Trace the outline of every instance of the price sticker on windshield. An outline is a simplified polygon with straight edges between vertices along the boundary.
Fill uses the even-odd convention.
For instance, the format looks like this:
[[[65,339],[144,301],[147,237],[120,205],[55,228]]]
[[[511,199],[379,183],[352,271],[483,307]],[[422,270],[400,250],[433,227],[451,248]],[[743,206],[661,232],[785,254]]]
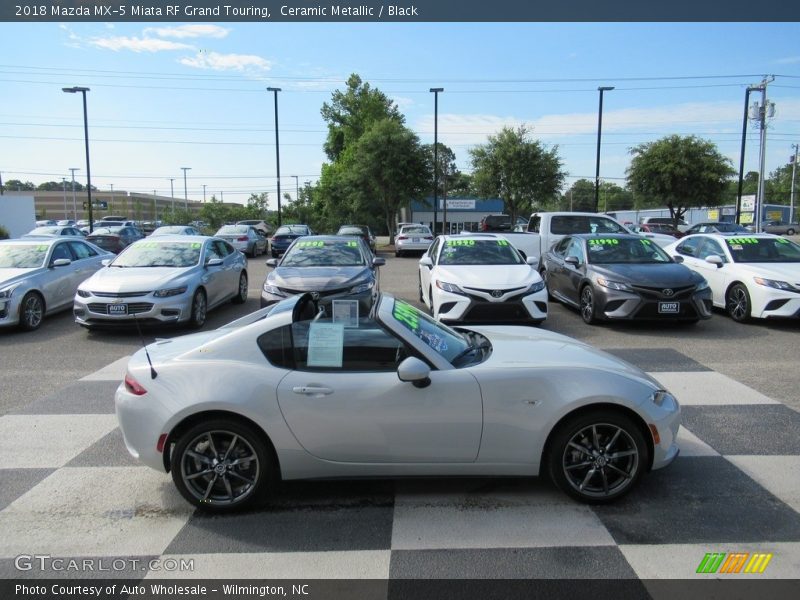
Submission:
[[[759,242],[758,238],[746,237],[736,237],[732,238],[725,239],[729,246],[745,244],[758,244]]]
[[[302,241],[297,243],[297,247],[323,247],[325,246],[325,242],[321,241]]]
[[[506,240],[499,240],[501,239],[497,240],[497,245],[500,246],[508,246],[509,244],[510,243]]]
[[[458,239],[456,240],[448,240],[447,243],[448,246],[475,246],[475,240],[464,240]]]
[[[614,245],[618,245],[620,240],[613,238],[601,238],[599,239],[588,239],[588,243],[593,246]]]
[[[201,247],[201,243],[192,243],[190,248],[197,249]]]

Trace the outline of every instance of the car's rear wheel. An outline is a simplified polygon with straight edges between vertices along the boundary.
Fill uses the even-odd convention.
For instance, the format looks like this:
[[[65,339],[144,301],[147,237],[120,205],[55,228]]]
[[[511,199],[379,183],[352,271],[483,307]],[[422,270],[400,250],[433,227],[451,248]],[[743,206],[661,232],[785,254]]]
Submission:
[[[207,315],[207,300],[205,292],[203,289],[198,289],[193,296],[191,314],[189,324],[191,328],[201,328],[205,323]]]
[[[22,329],[28,331],[36,330],[40,327],[44,317],[44,301],[40,294],[33,292],[28,292],[23,298],[20,307],[19,324]]]
[[[749,293],[744,285],[737,283],[728,290],[726,297],[726,310],[731,318],[736,321],[742,323],[750,319],[751,307]]]
[[[574,498],[587,503],[600,504],[610,502],[629,492],[647,468],[649,457],[648,447],[641,432],[631,419],[620,413],[599,410],[576,416],[562,424],[554,434],[549,445],[547,458],[550,477],[561,490]]]
[[[424,299],[422,287],[421,276],[418,275],[418,287],[419,301],[424,304]]]
[[[549,277],[547,269],[543,267],[539,273],[543,281],[544,281],[547,292],[548,299],[553,300],[554,298],[551,292],[551,284],[549,280]]]
[[[791,236],[795,235],[795,231],[793,228],[789,228],[786,233]]]
[[[246,272],[242,271],[240,274],[238,288],[237,293],[234,297],[232,301],[235,304],[242,304],[246,302],[248,294],[248,277]]]
[[[588,324],[592,324],[596,323],[595,310],[595,305],[593,291],[591,285],[586,284],[582,289],[580,295],[579,307],[581,316],[584,322]]]
[[[264,498],[269,491],[274,471],[273,460],[263,437],[247,424],[232,419],[216,419],[200,423],[183,433],[176,443],[171,455],[171,471],[174,483],[185,499],[196,507],[215,512],[225,512],[242,509]]]

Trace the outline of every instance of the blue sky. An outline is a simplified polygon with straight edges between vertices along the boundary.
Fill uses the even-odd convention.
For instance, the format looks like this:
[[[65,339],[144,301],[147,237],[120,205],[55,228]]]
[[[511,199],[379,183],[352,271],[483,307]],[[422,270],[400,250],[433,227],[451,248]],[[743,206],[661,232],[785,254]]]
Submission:
[[[745,87],[769,73],[778,76],[769,87],[769,99],[777,104],[768,135],[767,171],[786,163],[793,143],[800,143],[800,27],[795,23],[584,24],[490,23],[335,24],[331,23],[152,23],[0,24],[0,168],[3,178],[39,182],[69,177],[69,167],[80,167],[76,177],[85,182],[81,97],[60,92],[63,86],[90,86],[88,93],[93,185],[168,195],[173,177],[176,196],[183,197],[182,166],[191,167],[187,186],[191,198],[223,194],[226,201],[244,202],[252,191],[268,191],[275,207],[274,101],[266,86],[282,87],[279,97],[282,191],[295,192],[295,179],[315,181],[325,157],[321,149],[326,130],[319,108],[352,72],[395,99],[409,124],[425,144],[433,141],[433,98],[429,87],[446,88],[439,96],[439,139],[455,150],[459,168],[470,171],[469,149],[505,125],[527,124],[546,145],[557,145],[570,183],[580,177],[594,178],[599,85],[616,86],[604,99],[601,178],[623,183],[631,146],[674,133],[695,134],[715,142],[738,169]],[[758,170],[758,134],[750,128],[745,169]]]

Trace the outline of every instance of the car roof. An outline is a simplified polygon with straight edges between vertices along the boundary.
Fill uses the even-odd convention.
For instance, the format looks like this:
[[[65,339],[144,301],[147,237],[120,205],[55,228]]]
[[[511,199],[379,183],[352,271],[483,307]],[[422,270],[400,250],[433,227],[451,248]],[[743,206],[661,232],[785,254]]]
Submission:
[[[647,239],[640,235],[628,233],[605,233],[602,232],[598,233],[579,233],[571,234],[564,237],[570,237],[584,239],[584,240],[591,239],[595,239],[600,237],[604,238],[621,239],[631,239],[636,240]]]

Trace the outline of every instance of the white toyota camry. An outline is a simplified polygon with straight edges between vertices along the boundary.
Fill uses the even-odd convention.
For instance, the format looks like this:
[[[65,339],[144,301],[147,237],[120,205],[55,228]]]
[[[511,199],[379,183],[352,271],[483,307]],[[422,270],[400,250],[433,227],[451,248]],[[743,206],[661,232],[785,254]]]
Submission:
[[[449,322],[471,322],[492,323],[525,322],[540,323],[547,317],[548,301],[544,282],[532,264],[537,260],[526,261],[515,247],[501,236],[482,234],[462,234],[438,236],[419,262],[419,297],[431,310],[436,319]]]
[[[533,476],[546,472],[566,494],[589,503],[609,502],[629,492],[645,472],[666,467],[676,457],[680,410],[677,400],[647,374],[620,359],[565,336],[537,328],[498,325],[451,329],[409,304],[386,294],[379,295],[369,315],[333,310],[332,314],[321,312],[309,293],[284,300],[220,329],[156,342],[133,355],[116,396],[116,412],[128,451],[145,464],[162,472],[170,471],[178,490],[191,504],[208,510],[225,511],[247,506],[272,491],[278,479],[304,479],[419,476]]]
[[[714,234],[698,234],[685,237],[664,248],[670,255],[682,258],[685,265],[702,275],[708,282],[713,294],[713,305],[724,309],[735,321],[743,322],[751,318],[781,318],[800,317],[800,245],[782,237],[769,234],[750,234],[745,236]]]

